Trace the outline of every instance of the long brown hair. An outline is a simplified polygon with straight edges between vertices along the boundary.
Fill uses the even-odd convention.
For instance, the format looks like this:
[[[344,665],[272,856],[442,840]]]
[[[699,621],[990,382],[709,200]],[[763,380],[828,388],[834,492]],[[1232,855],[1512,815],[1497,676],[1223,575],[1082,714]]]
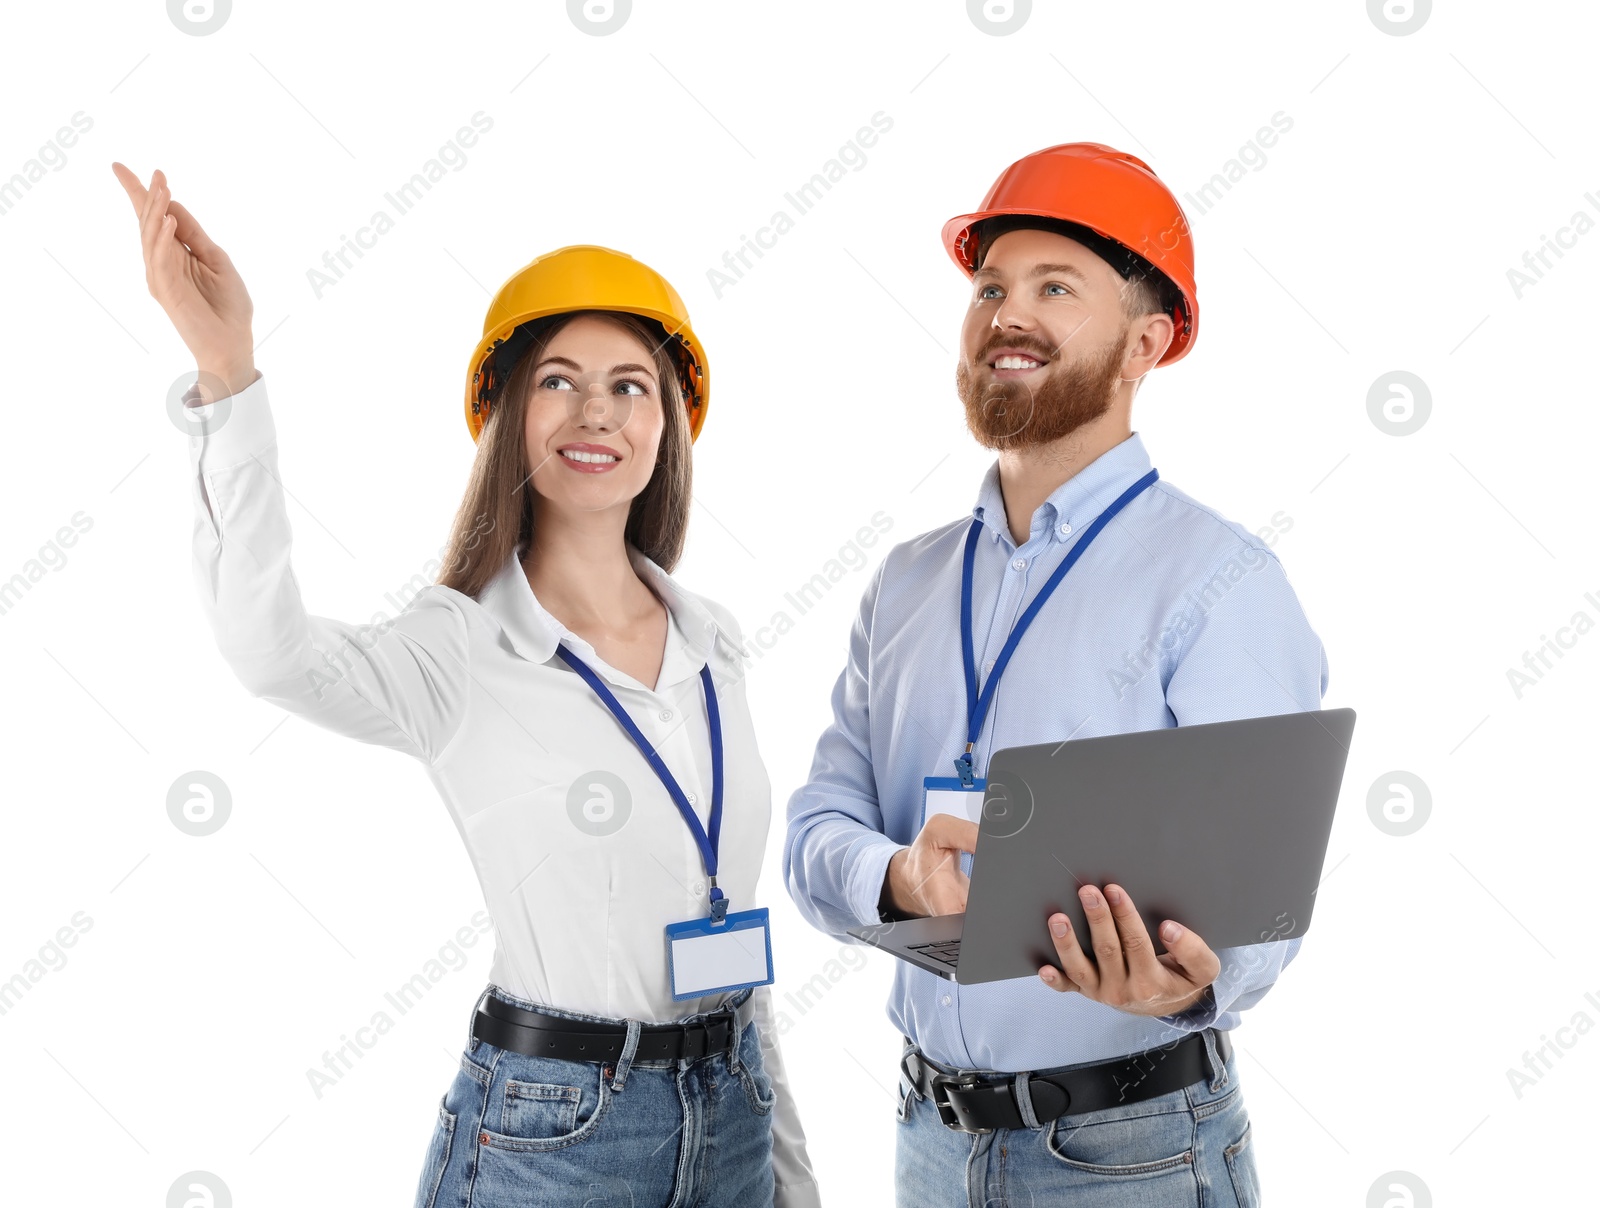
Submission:
[[[689,424],[669,337],[660,322],[630,313],[599,310],[576,310],[540,318],[523,325],[532,340],[495,398],[481,433],[465,494],[454,519],[446,560],[437,582],[476,599],[514,553],[525,558],[534,530],[534,493],[526,450],[525,419],[535,366],[544,359],[549,343],[565,325],[583,314],[603,318],[628,330],[650,349],[659,385],[664,422],[655,468],[646,486],[632,501],[625,529],[625,540],[669,573],[680,558],[686,536],[691,496],[692,460]]]

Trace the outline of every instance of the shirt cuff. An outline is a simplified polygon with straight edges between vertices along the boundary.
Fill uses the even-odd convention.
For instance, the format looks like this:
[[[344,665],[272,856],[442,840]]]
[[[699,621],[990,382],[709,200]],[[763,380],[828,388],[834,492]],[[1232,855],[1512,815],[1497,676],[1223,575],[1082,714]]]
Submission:
[[[815,1180],[807,1180],[795,1183],[784,1183],[775,1181],[773,1204],[774,1208],[821,1208],[820,1189]]]
[[[859,925],[871,925],[881,922],[878,906],[888,865],[894,854],[905,846],[878,832],[871,832],[860,841],[851,854],[853,864],[847,890],[848,905]]]
[[[1215,982],[1206,987],[1201,996],[1195,1003],[1181,1012],[1157,1017],[1164,1023],[1177,1030],[1185,1032],[1197,1032],[1213,1026],[1219,1014],[1215,993]]]
[[[221,470],[247,461],[276,444],[277,439],[274,422],[268,405],[264,376],[258,375],[252,383],[236,393],[201,407],[191,408],[196,413],[189,419],[194,427],[190,436],[191,449],[202,454],[206,471]]]

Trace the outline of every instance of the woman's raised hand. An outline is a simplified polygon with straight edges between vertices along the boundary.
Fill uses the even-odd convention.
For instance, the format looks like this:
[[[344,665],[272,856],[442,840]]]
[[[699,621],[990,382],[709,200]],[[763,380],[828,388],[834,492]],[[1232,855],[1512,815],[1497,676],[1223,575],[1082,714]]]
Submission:
[[[112,169],[127,193],[138,218],[149,292],[159,302],[193,356],[201,373],[213,375],[224,385],[223,394],[239,392],[256,378],[251,327],[253,306],[243,281],[225,251],[208,236],[184,206],[172,199],[163,171],[154,170],[148,190],[128,167],[113,161]]]

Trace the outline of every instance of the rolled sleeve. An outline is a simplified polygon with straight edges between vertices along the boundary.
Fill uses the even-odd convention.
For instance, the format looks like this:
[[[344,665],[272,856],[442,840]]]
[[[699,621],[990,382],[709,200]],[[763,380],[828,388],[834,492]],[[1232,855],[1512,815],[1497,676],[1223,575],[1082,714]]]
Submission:
[[[1183,1012],[1157,1017],[1175,1031],[1188,1032],[1214,1027],[1226,1030],[1238,1026],[1243,1011],[1253,1006],[1265,996],[1283,969],[1293,960],[1301,945],[1300,938],[1218,950],[1222,970],[1197,1002]]]

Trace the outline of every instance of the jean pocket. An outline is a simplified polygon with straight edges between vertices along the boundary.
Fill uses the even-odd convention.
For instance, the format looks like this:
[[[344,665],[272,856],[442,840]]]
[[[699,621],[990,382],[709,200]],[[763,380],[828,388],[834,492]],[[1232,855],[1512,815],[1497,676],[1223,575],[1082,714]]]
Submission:
[[[1250,1144],[1252,1127],[1247,1120],[1243,1133],[1237,1141],[1225,1148],[1224,1156],[1239,1208],[1259,1208],[1260,1197],[1258,1177]]]
[[[504,1084],[500,1125],[500,1131],[506,1135],[527,1138],[557,1138],[575,1131],[578,1125],[577,1119],[583,1091],[577,1086],[521,1081],[509,1079]]]
[[[419,1181],[414,1203],[415,1208],[433,1208],[450,1154],[457,1117],[446,1110],[444,1097],[441,1098],[438,1108],[438,1116]]]
[[[538,1059],[537,1068],[517,1070],[529,1077],[505,1079],[498,1094],[492,1096],[479,1137],[480,1144],[500,1149],[521,1152],[549,1151],[578,1143],[594,1134],[611,1103],[609,1076],[611,1067],[592,1063]],[[498,1099],[498,1117],[492,1104]],[[496,1129],[489,1122],[497,1119]]]
[[[752,1110],[759,1115],[765,1115],[771,1112],[776,1102],[776,1095],[769,1079],[764,1072],[754,1073],[748,1067],[741,1065],[740,1077],[747,1100]]]
[[[1136,1105],[1060,1117],[1051,1122],[1046,1133],[1046,1150],[1062,1165],[1085,1174],[1130,1179],[1182,1176],[1193,1183],[1194,1151],[1194,1122],[1180,1091],[1175,1096],[1162,1096]]]

